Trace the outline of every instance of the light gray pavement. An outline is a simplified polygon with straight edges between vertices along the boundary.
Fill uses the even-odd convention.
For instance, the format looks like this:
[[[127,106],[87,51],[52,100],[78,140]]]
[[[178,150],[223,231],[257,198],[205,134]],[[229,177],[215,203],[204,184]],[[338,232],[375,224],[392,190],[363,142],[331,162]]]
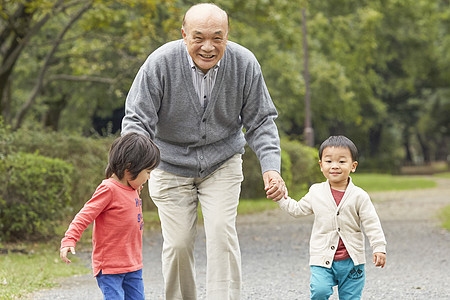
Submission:
[[[423,190],[375,193],[371,193],[381,220],[388,243],[387,266],[383,269],[375,268],[371,262],[371,249],[367,242],[366,284],[362,299],[450,299],[450,233],[440,228],[435,217],[440,208],[450,204],[450,179],[440,179],[438,188]],[[276,209],[255,215],[238,216],[238,228],[241,246],[243,275],[242,298],[258,300],[265,299],[309,299],[309,283],[308,248],[312,217],[295,219]],[[160,232],[149,232],[144,239],[144,278],[146,299],[164,299],[160,260],[162,240]],[[102,299],[101,293],[92,275],[84,275],[61,280],[60,287],[35,293],[28,298],[35,299]],[[205,287],[206,263],[204,230],[200,227],[196,244],[197,286],[199,299],[205,299]],[[336,293],[329,299],[337,299]]]

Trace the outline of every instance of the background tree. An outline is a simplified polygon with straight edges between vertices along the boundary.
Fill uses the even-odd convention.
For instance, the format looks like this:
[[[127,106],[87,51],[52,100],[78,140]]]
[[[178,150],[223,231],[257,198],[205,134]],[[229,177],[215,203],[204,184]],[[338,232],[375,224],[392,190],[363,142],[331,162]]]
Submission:
[[[47,1],[18,1],[2,5],[4,31],[17,32],[21,22],[11,23],[12,16],[19,15],[16,11],[33,12],[26,15],[29,24],[39,23],[33,27],[33,31],[26,29],[28,39],[21,43],[21,52],[16,55],[14,62],[4,74],[9,76],[1,81],[11,88],[2,92],[2,114],[8,123],[15,124],[15,128],[21,127],[25,118],[25,114],[30,108],[33,112],[25,119],[32,123],[38,121],[54,129],[76,130],[88,135],[93,132],[92,120],[99,119],[110,115],[119,107],[123,106],[123,101],[132,79],[149,52],[173,36],[172,18],[179,17],[176,9],[171,1],[147,1],[143,0],[129,1],[118,1]],[[11,60],[7,54],[14,51],[2,47],[4,65]],[[14,46],[18,37],[12,35],[9,39]],[[45,13],[45,23],[38,17]],[[76,20],[78,26],[72,26]]]
[[[63,5],[65,1],[59,0],[53,4],[48,1],[39,1],[39,3],[29,0],[20,1],[1,2],[0,11],[1,9],[0,38],[0,49],[2,56],[2,60],[0,70],[0,115],[8,117],[9,110],[12,100],[10,96],[11,90],[11,77],[14,69],[21,54],[32,38],[36,35],[52,16],[60,12],[64,9]]]
[[[278,124],[281,134],[292,139],[303,140],[305,113],[304,101],[305,89],[301,25],[301,11],[305,9],[308,22],[308,40],[311,93],[311,106],[316,145],[332,134],[345,134],[354,139],[361,151],[361,159],[366,167],[395,171],[401,161],[418,162],[447,158],[449,143],[448,108],[450,79],[450,39],[448,34],[450,10],[447,0],[372,0],[332,0],[328,1],[286,0],[218,0],[217,4],[229,12],[231,23],[230,40],[238,42],[254,52],[260,63],[270,92],[279,112]],[[179,38],[182,15],[194,1],[156,0],[56,0],[18,0],[0,2],[0,52],[2,56],[0,71],[1,112],[6,122],[17,127],[42,125],[52,130],[82,133],[84,135],[116,133],[119,129],[126,94],[138,69],[152,51],[167,41]]]

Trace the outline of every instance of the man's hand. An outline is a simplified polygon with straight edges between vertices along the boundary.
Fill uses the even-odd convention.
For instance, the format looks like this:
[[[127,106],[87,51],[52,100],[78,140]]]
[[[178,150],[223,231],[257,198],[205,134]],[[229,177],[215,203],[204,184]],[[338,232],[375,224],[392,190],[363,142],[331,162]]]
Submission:
[[[67,264],[71,263],[67,256],[68,252],[71,252],[72,254],[76,254],[75,252],[75,248],[73,247],[64,247],[60,249],[60,256],[63,261]]]
[[[287,192],[284,181],[278,172],[273,170],[271,171],[267,171],[263,174],[264,186],[266,193],[268,199],[272,199],[273,201],[277,201],[279,200],[283,197],[287,198]]]

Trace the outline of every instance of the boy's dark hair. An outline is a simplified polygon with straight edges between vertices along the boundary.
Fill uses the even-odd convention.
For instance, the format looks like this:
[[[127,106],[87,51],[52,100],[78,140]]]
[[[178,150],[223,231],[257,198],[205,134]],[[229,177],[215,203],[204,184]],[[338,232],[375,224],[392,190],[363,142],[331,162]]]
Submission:
[[[143,135],[136,133],[128,133],[116,139],[112,144],[109,153],[109,158],[107,167],[105,171],[106,178],[110,178],[114,174],[121,180],[125,174],[125,170],[129,171],[132,177],[131,180],[137,179],[136,178],[143,169],[153,169],[157,167],[160,161],[160,152],[158,148],[151,139]]]
[[[322,143],[319,149],[319,157],[320,161],[322,158],[323,150],[327,147],[342,147],[347,148],[350,150],[352,158],[353,161],[357,161],[358,157],[358,152],[357,148],[353,142],[345,136],[340,135],[338,136],[331,136]]]

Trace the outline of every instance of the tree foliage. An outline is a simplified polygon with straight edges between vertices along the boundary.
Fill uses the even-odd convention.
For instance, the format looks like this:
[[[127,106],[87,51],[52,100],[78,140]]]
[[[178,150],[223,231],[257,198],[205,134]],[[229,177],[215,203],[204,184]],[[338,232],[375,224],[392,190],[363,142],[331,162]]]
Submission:
[[[450,81],[448,69],[449,63],[449,37],[448,33],[450,10],[447,1],[406,1],[296,1],[292,2],[258,1],[245,2],[237,13],[239,24],[237,39],[256,53],[261,62],[270,91],[280,112],[279,125],[284,134],[302,139],[305,113],[303,99],[305,93],[303,76],[300,11],[303,6],[307,6],[308,42],[309,46],[313,123],[316,139],[319,143],[332,134],[345,134],[352,138],[361,149],[361,160],[374,161],[367,164],[377,168],[394,171],[402,160],[411,161],[446,159],[449,147],[448,123],[442,122],[438,131],[427,121],[419,121],[430,117],[440,119],[436,110],[423,108],[432,107],[438,94],[441,102],[447,99]],[[433,133],[433,140],[423,138],[424,127]],[[249,14],[249,8],[256,11]]]
[[[270,92],[279,111],[278,123],[281,134],[302,141],[305,117],[301,12],[305,7],[308,33],[312,121],[315,132],[315,140],[319,143],[332,134],[344,134],[353,139],[360,149],[362,160],[375,167],[391,170],[402,160],[413,162],[447,158],[450,140],[448,110],[450,78],[450,37],[448,33],[450,14],[448,0],[341,0],[319,1],[297,0],[219,0],[215,2],[229,13],[231,23],[229,39],[243,44],[255,53],[261,65]],[[0,68],[0,112],[6,122],[17,128],[40,123],[52,130],[74,131],[89,135],[95,132],[106,134],[117,131],[123,111],[124,100],[135,74],[149,53],[167,41],[179,38],[182,15],[193,1],[157,0],[16,0],[0,2],[0,51],[2,58]]]
[[[1,99],[0,112],[7,122],[18,128],[24,125],[25,114],[29,123],[38,121],[55,130],[66,129],[80,131],[87,134],[92,133],[92,120],[110,115],[114,109],[122,107],[125,95],[137,70],[150,52],[165,41],[174,38],[174,19],[179,17],[178,10],[172,1],[121,0],[117,1],[82,0],[74,1],[23,1],[8,2],[1,5],[2,17],[1,22],[2,36],[6,36],[0,47],[3,59],[1,74],[4,88],[0,89]],[[11,48],[21,46],[15,57],[10,56]],[[21,30],[25,32],[26,40],[17,34]]]

